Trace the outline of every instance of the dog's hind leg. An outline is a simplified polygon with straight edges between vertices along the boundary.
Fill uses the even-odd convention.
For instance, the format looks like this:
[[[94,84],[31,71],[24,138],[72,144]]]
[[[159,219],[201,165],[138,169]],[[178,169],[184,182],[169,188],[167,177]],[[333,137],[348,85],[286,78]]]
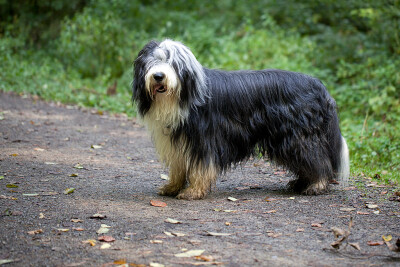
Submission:
[[[208,166],[204,166],[201,164],[197,164],[196,168],[192,168],[189,172],[188,177],[189,183],[188,187],[181,192],[177,197],[179,199],[184,199],[189,200],[200,199],[204,198],[211,189],[211,186],[215,183],[218,173],[218,172],[211,162]]]
[[[159,195],[168,196],[177,196],[181,190],[183,190],[186,185],[186,169],[184,161],[176,160],[175,161],[171,163],[169,174],[169,183],[165,185],[160,189],[159,194]]]
[[[302,153],[297,156],[297,161],[292,162],[291,167],[292,172],[298,177],[289,183],[289,188],[294,191],[307,195],[318,195],[323,193],[327,191],[329,183],[329,180],[333,178],[333,172],[331,163],[330,159],[323,146],[316,147],[309,146],[313,149],[307,149],[302,151]]]

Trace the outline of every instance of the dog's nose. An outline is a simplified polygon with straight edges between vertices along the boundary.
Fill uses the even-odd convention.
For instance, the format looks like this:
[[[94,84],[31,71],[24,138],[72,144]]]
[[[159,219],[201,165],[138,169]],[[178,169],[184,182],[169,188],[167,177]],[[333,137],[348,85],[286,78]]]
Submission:
[[[154,73],[153,76],[154,80],[158,82],[161,82],[164,78],[165,77],[164,73],[160,72],[156,72],[158,73]]]

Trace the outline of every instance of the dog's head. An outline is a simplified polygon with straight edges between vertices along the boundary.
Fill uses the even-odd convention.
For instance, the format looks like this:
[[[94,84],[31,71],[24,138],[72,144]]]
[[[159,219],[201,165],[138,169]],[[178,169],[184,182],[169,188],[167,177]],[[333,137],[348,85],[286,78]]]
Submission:
[[[145,45],[138,55],[134,63],[133,99],[138,105],[138,110],[141,116],[144,116],[150,108],[154,101],[162,101],[166,97],[169,99],[174,98],[181,109],[187,109],[192,105],[196,105],[204,103],[206,95],[206,81],[203,67],[196,59],[191,50],[181,43],[167,39],[160,43],[152,41]]]

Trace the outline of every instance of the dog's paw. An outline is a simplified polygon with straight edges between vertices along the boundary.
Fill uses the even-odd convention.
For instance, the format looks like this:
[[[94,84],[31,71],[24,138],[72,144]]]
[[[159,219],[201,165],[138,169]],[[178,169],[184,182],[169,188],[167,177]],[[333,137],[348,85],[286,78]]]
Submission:
[[[185,189],[180,193],[177,196],[178,199],[191,200],[203,199],[206,196],[207,192],[205,191],[200,190],[192,188],[188,187],[190,188]]]
[[[177,196],[182,189],[182,188],[169,184],[167,184],[160,188],[160,189],[158,193],[159,195],[164,196],[170,196],[174,197]]]
[[[303,189],[302,194],[307,195],[319,195],[325,193],[327,190],[328,185],[327,181],[319,181],[315,183],[310,185],[304,190]]]
[[[306,195],[318,195],[322,194],[326,192],[328,187],[328,182],[324,180],[321,180],[312,184],[307,186],[307,184],[306,184],[300,180],[296,179],[297,180],[293,180],[288,183],[288,190]]]

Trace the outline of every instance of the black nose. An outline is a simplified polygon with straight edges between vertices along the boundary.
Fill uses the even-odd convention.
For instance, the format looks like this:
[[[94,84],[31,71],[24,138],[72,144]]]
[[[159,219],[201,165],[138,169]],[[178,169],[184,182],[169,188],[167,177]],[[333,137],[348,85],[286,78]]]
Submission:
[[[156,72],[158,73],[154,73],[153,76],[154,80],[158,82],[161,82],[164,78],[165,77],[164,73],[160,72]]]

